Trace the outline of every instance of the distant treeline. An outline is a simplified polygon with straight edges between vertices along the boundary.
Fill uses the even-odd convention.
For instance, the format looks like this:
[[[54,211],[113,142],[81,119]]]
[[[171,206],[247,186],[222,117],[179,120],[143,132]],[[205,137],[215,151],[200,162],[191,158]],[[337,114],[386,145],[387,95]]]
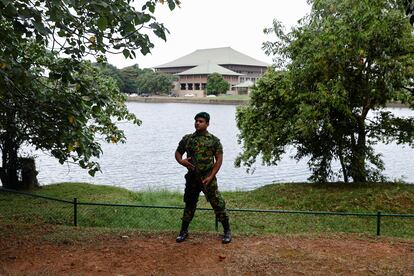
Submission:
[[[101,69],[101,72],[105,75],[113,78],[119,86],[121,92],[130,94],[134,93],[139,94],[169,94],[173,87],[173,82],[178,78],[175,76],[158,72],[148,68],[141,69],[138,65],[135,65],[119,69],[112,65],[107,63],[101,64],[96,63],[95,66]]]

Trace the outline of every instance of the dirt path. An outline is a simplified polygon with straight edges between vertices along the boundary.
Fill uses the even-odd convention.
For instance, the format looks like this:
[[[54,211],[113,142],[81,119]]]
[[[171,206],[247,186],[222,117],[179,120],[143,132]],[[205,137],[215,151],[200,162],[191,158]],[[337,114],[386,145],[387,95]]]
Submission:
[[[291,236],[281,235],[253,237],[236,236],[231,244],[222,245],[219,236],[214,234],[193,234],[188,241],[178,245],[174,240],[175,233],[147,234],[134,232],[118,234],[106,233],[95,235],[91,239],[85,231],[89,229],[62,230],[58,228],[41,226],[31,226],[22,230],[10,225],[0,225],[0,275],[32,274],[61,275],[222,275],[317,275],[331,274],[352,275],[414,275],[414,241],[386,238],[361,237],[353,235],[324,236]]]

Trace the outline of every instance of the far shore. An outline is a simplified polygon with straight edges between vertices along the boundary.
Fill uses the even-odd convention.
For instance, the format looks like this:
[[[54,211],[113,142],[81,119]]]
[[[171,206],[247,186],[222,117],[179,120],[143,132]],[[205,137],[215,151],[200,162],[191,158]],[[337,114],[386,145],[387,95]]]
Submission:
[[[210,98],[204,97],[206,98],[186,97],[178,97],[156,96],[145,97],[137,96],[128,96],[127,101],[133,102],[156,103],[180,103],[203,104],[210,104],[233,105],[244,105],[248,104],[249,100],[243,99],[226,99],[221,97],[215,98]]]
[[[227,99],[224,97],[210,98],[204,97],[206,98],[188,97],[178,97],[156,96],[145,97],[137,96],[128,96],[127,101],[132,102],[155,103],[180,103],[203,104],[207,104],[230,105],[247,105],[250,101],[247,99],[237,99],[231,98]],[[389,102],[386,107],[403,108],[408,108],[409,105],[398,102]]]

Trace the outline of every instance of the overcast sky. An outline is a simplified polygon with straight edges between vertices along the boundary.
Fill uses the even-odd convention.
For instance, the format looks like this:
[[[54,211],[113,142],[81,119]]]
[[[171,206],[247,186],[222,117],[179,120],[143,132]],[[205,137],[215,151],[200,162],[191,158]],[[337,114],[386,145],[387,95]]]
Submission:
[[[254,1],[236,0],[181,0],[181,7],[170,12],[167,5],[159,5],[155,15],[158,21],[164,23],[171,33],[167,37],[167,42],[157,38],[153,39],[154,47],[151,54],[145,56],[139,55],[133,60],[125,60],[123,55],[109,56],[108,61],[117,67],[121,68],[135,64],[139,64],[140,68],[150,68],[173,60],[188,54],[198,49],[222,47],[231,47],[236,50],[264,62],[271,63],[271,57],[266,56],[261,48],[263,42],[272,38],[263,34],[263,28],[271,27],[274,17],[282,22],[287,29],[295,25],[300,18],[309,13],[310,7],[305,0],[258,0]]]

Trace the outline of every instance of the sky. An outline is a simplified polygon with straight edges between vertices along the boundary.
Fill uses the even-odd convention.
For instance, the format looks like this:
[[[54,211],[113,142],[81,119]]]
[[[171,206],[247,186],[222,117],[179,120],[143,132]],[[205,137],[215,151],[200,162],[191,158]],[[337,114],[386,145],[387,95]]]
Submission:
[[[271,64],[273,59],[266,55],[261,48],[263,42],[274,39],[269,35],[265,35],[262,30],[272,26],[273,19],[277,19],[283,23],[287,30],[296,25],[298,20],[310,12],[310,7],[305,0],[258,0],[254,1],[240,0],[181,0],[180,8],[170,11],[167,5],[158,5],[155,14],[156,20],[163,23],[171,33],[167,37],[167,41],[153,37],[152,41],[155,46],[150,53],[144,56],[139,53],[136,59],[125,59],[122,54],[108,56],[108,62],[119,68],[138,64],[140,68],[151,68],[174,60],[190,53],[198,49],[225,47],[231,47],[236,50],[261,61]]]

